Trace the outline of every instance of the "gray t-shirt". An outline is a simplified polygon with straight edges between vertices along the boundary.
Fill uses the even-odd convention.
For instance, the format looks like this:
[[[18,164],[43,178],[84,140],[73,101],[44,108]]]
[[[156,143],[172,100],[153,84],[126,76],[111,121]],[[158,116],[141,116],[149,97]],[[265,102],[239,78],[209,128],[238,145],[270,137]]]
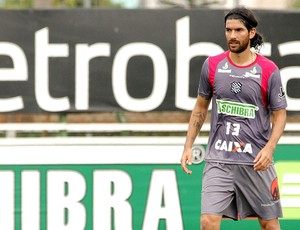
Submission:
[[[247,66],[237,66],[229,59],[229,50],[219,55],[207,58],[203,65],[200,76],[198,94],[207,97],[212,97],[211,128],[209,139],[207,147],[205,160],[212,162],[220,162],[234,164],[248,164],[252,165],[254,159],[258,153],[266,145],[271,133],[270,117],[271,111],[286,108],[287,104],[281,81],[280,73],[278,67],[271,61],[259,54],[253,63]]]

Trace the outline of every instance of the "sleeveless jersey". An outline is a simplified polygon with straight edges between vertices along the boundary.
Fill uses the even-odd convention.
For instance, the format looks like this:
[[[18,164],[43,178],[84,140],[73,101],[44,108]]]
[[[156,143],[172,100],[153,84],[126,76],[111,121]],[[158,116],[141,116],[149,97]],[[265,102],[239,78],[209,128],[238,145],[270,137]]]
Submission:
[[[251,64],[247,66],[237,66],[229,59],[229,50],[219,55],[207,58],[204,63],[201,72],[198,90],[198,94],[207,97],[212,97],[211,124],[209,139],[206,150],[205,161],[235,164],[248,164],[252,165],[254,159],[258,153],[266,145],[271,133],[270,117],[271,111],[286,108],[287,104],[281,81],[280,73],[278,67],[270,60],[258,54],[255,61]]]

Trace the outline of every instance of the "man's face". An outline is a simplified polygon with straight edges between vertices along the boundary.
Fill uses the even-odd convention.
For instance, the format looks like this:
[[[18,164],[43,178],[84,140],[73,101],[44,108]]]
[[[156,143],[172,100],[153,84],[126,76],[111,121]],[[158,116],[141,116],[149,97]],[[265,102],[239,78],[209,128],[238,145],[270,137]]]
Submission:
[[[242,21],[238,19],[228,19],[226,22],[225,29],[225,33],[228,46],[231,52],[236,53],[241,53],[247,49],[248,48],[250,48],[250,40],[255,34],[255,32],[251,31],[256,29],[253,29],[250,31],[246,28]]]

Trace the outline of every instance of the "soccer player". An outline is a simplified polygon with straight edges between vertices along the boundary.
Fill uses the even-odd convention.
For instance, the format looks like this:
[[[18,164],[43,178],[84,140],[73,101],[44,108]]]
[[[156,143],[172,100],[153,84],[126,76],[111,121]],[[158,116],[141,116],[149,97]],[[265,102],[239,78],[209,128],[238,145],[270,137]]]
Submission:
[[[236,220],[256,216],[262,229],[280,230],[278,218],[282,216],[277,177],[274,167],[273,156],[275,148],[284,130],[286,119],[286,100],[281,81],[279,69],[273,62],[258,53],[259,49],[263,43],[262,37],[256,30],[258,23],[254,13],[245,7],[238,7],[231,10],[225,17],[225,35],[229,50],[219,55],[208,57],[202,67],[196,103],[192,112],[181,161],[182,169],[188,174],[193,173],[187,168],[192,162],[192,146],[205,120],[210,102],[212,103],[211,118],[211,128],[205,156],[206,165],[203,172],[201,206],[201,230],[219,229],[223,216]],[[272,120],[272,128],[270,124]]]

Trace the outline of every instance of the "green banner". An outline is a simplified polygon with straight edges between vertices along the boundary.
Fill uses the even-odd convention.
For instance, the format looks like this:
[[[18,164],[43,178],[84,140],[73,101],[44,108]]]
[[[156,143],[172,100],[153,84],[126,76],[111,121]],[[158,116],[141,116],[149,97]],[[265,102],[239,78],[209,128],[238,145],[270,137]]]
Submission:
[[[6,230],[50,230],[67,229],[76,230],[117,229],[124,230],[128,229],[141,230],[165,229],[172,230],[184,230],[200,229],[199,223],[201,188],[201,180],[204,163],[195,164],[190,167],[193,171],[193,175],[186,175],[182,170],[178,160],[178,164],[173,163],[169,164],[138,163],[122,164],[51,164],[8,164],[0,166],[0,230],[4,225]],[[275,155],[275,165],[277,169],[284,215],[281,220],[281,229],[291,230],[298,229],[300,219],[300,145],[292,144],[278,145]],[[239,221],[225,220],[222,223],[222,229],[239,229],[248,230],[259,229],[258,221],[254,220],[243,220]],[[78,157],[74,153],[74,158]]]

